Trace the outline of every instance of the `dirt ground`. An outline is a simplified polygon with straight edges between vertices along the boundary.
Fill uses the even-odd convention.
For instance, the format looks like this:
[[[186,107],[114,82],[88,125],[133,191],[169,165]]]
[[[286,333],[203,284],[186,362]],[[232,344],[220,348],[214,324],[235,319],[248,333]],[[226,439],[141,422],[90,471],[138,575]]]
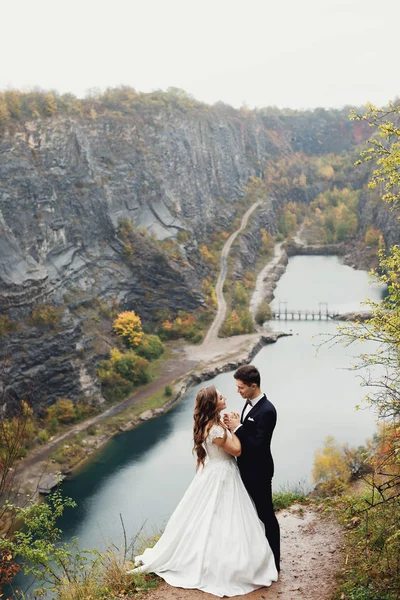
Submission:
[[[281,529],[281,569],[279,581],[268,588],[264,588],[242,596],[234,596],[238,600],[329,600],[335,588],[335,575],[340,568],[341,562],[342,535],[339,525],[329,518],[321,515],[309,508],[296,505],[277,514]],[[196,590],[190,590],[179,588],[174,588],[163,582],[160,587],[144,596],[144,600],[215,600],[216,596]]]

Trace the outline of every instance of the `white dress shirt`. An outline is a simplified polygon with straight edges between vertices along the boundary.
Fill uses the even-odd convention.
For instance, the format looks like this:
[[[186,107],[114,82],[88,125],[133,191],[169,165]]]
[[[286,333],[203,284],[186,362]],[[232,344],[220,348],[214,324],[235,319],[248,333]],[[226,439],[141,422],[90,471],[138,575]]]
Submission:
[[[244,421],[247,415],[254,407],[264,396],[264,393],[261,393],[260,395],[255,398],[251,400],[251,405],[249,404],[246,405],[243,416],[243,421]],[[238,427],[235,428],[234,432],[235,432],[243,425],[239,423]]]

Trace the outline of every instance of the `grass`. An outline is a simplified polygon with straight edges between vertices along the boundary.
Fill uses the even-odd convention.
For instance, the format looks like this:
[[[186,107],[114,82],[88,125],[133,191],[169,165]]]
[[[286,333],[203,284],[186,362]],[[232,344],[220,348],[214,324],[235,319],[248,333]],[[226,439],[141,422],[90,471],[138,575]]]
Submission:
[[[98,556],[98,562],[86,573],[81,581],[71,582],[64,582],[57,591],[59,600],[128,600],[134,596],[148,591],[158,586],[160,581],[159,577],[153,574],[128,574],[126,566],[121,557],[114,552],[109,553]]]
[[[366,510],[372,499],[371,490],[364,489],[359,493],[345,495],[332,503],[332,508],[345,532],[345,543],[343,552],[345,559],[343,567],[338,579],[338,588],[335,596],[335,600],[343,599],[348,600],[396,600],[400,598],[400,501],[399,497]]]
[[[156,574],[138,573],[129,574],[127,571],[134,568],[134,556],[141,554],[146,547],[152,547],[157,540],[158,536],[148,538],[135,538],[130,545],[120,549],[112,545],[104,552],[94,551],[85,564],[85,568],[72,573],[69,581],[65,579],[56,585],[56,597],[61,600],[130,600],[135,596],[145,593],[157,587],[161,580]]]
[[[280,510],[288,508],[293,504],[298,503],[305,503],[309,502],[309,500],[303,486],[302,487],[300,483],[298,486],[291,489],[282,488],[277,492],[273,492],[273,504],[275,510]]]

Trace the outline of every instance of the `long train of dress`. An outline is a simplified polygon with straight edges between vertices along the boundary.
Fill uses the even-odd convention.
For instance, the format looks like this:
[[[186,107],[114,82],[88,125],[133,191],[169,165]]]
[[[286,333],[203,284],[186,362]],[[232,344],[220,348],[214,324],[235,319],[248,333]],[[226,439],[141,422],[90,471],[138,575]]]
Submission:
[[[220,597],[242,595],[264,586],[268,586],[279,578],[273,556],[265,535],[264,526],[258,517],[254,505],[243,484],[234,458],[211,442],[224,433],[220,426],[213,426],[205,442],[207,457],[205,467],[199,470],[171,517],[162,536],[153,548],[149,548],[140,556],[136,556],[135,563],[140,565],[132,571],[153,572],[159,575],[170,585],[189,589],[196,588]]]

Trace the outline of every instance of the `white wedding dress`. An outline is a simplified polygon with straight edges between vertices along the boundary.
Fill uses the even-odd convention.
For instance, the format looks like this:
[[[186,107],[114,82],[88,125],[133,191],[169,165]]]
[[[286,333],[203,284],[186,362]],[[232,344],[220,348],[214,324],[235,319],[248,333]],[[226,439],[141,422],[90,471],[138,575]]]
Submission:
[[[163,534],[156,545],[135,558],[135,563],[140,565],[132,571],[153,572],[159,575],[169,584],[176,587],[199,589],[219,597],[245,594],[278,580],[278,575],[272,553],[265,536],[264,526],[258,517],[254,505],[243,484],[234,457],[218,447],[212,440],[225,434],[221,426],[213,425],[204,444],[207,454],[205,466],[199,470],[170,519]]]

